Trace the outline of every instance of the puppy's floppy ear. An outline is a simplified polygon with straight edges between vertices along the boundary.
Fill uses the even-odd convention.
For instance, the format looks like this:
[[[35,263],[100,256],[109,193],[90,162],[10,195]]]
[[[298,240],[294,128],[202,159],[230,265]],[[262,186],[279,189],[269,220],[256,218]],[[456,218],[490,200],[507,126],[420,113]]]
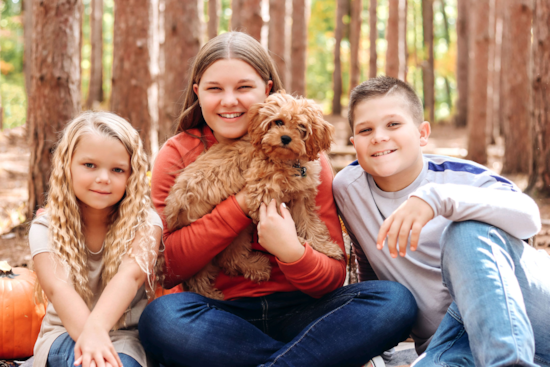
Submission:
[[[262,115],[261,111],[264,106],[264,103],[257,103],[252,105],[248,111],[250,122],[248,128],[248,133],[250,137],[250,140],[253,146],[257,147],[261,145],[263,136],[266,132],[266,128],[267,124],[263,124],[264,120],[264,116]]]
[[[333,125],[324,120],[322,112],[314,103],[308,101],[308,105],[305,109],[308,119],[311,124],[311,133],[306,142],[306,147],[308,159],[313,160],[317,159],[320,152],[329,150],[331,146],[335,129],[334,129]]]

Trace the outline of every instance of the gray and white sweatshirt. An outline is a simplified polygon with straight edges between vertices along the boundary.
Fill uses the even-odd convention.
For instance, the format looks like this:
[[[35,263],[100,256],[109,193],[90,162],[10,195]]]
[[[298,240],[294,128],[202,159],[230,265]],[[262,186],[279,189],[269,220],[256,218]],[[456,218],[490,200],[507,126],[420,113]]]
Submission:
[[[378,188],[371,175],[367,174],[356,161],[339,172],[333,183],[333,192],[339,211],[356,250],[360,280],[377,279],[396,281],[407,287],[415,297],[419,310],[417,321],[413,328],[412,335],[419,353],[425,350],[452,300],[447,288],[442,284],[440,258],[441,254],[440,239],[445,228],[453,221],[477,220],[500,228],[519,239],[527,239],[540,231],[540,214],[536,203],[508,180],[471,161],[436,155],[424,155],[424,168],[413,184],[398,192],[385,192]],[[392,258],[386,245],[381,251],[376,249],[376,238],[383,221],[411,196],[416,196],[427,202],[433,209],[435,216],[422,230],[416,252],[408,250],[405,257]],[[372,276],[372,269],[377,277]]]

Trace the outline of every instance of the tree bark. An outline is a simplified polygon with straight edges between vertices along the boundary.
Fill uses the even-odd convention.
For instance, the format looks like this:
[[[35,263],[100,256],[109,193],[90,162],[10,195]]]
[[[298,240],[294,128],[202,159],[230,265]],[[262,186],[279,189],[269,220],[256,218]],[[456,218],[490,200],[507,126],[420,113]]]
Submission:
[[[538,197],[550,197],[550,4],[544,0],[535,0],[535,4],[533,24],[533,110],[534,140],[533,169],[530,176],[530,188],[534,188]]]
[[[165,0],[165,13],[164,22],[165,38],[164,47],[166,51],[164,57],[163,92],[159,120],[159,145],[163,144],[166,140],[174,134],[175,128],[175,122],[178,116],[183,100],[184,93],[188,85],[188,79],[192,58],[198,53],[200,46],[199,21],[197,0]]]
[[[398,78],[399,70],[399,0],[388,0],[389,6],[389,15],[386,28],[387,51],[386,54],[386,75],[391,77]]]
[[[362,20],[361,16],[362,10],[362,0],[351,0],[351,9],[350,32],[350,91],[360,83],[360,59],[359,54],[361,34],[361,26]]]
[[[428,115],[429,121],[435,122],[435,112],[434,75],[434,61],[433,42],[434,38],[433,33],[433,0],[423,0],[422,3],[423,25],[423,31],[424,53],[425,57],[422,68],[423,74],[423,87],[424,101],[425,115]]]
[[[293,4],[292,27],[291,32],[292,36],[291,41],[291,93],[296,95],[305,97],[306,93],[305,84],[306,60],[307,44],[307,23],[306,4],[305,0],[293,0]]]
[[[501,103],[504,115],[503,121],[505,144],[505,150],[502,173],[509,174],[521,173],[528,174],[531,166],[532,149],[530,108],[531,98],[531,81],[530,66],[532,6],[530,0],[510,0],[505,3],[505,33],[504,40],[507,44],[503,53],[502,86],[504,90],[504,99]]]
[[[468,118],[468,159],[483,164],[487,163],[487,141],[486,137],[487,101],[488,55],[489,39],[489,23],[490,7],[489,0],[477,0],[471,4],[470,13],[470,18],[472,22],[472,28],[470,48],[470,66]]]
[[[41,1],[33,1],[33,35],[32,49],[31,90],[29,102],[29,114],[27,118],[31,151],[29,167],[29,179],[28,183],[29,197],[27,212],[27,218],[32,219],[36,209],[44,204],[51,170],[51,154],[59,135],[68,121],[74,117],[80,110],[80,52],[81,2],[77,0],[60,0],[55,2]]]
[[[33,0],[24,0],[23,4],[24,8],[24,59],[23,57],[24,65],[25,83],[25,87],[27,95],[27,100],[28,102],[30,97],[31,83],[32,49],[32,41],[33,32],[32,34],[33,20]]]
[[[91,70],[88,97],[86,103],[86,108],[90,109],[94,107],[94,103],[98,103],[103,101],[103,63],[102,65],[103,54],[103,0],[92,0],[91,5],[91,15],[90,19],[91,29]]]
[[[469,55],[469,19],[468,12],[470,0],[458,0],[457,7],[457,19],[456,23],[457,35],[457,69],[456,73],[458,98],[456,104],[456,113],[454,121],[457,127],[463,127],[467,125],[468,107],[468,77]]]
[[[407,81],[408,67],[408,56],[407,33],[407,22],[408,0],[399,0],[399,45],[398,49],[399,59],[399,71],[398,78],[404,81]]]
[[[208,0],[208,26],[207,24],[208,39],[211,39],[217,36],[218,32],[219,14],[221,5],[220,0]]]
[[[370,41],[369,74],[369,78],[374,78],[377,74],[377,57],[376,42],[378,37],[377,22],[377,0],[370,0],[369,7],[369,37]]]
[[[151,155],[151,116],[149,108],[148,90],[153,82],[150,67],[151,58],[148,41],[151,24],[149,14],[152,0],[115,0],[112,79],[111,110],[115,113],[126,119],[138,130],[147,153]]]
[[[286,1],[278,0],[270,0],[269,5],[269,11],[270,17],[268,35],[268,48],[276,66],[280,78],[283,82],[283,86],[285,86],[286,78],[285,46],[285,31]]]
[[[342,78],[341,55],[341,42],[343,37],[344,29],[343,17],[347,14],[347,0],[337,0],[336,20],[335,35],[334,58],[333,85],[332,114],[335,115],[340,115],[342,110],[341,102],[342,90]]]
[[[491,124],[492,128],[491,134],[496,138],[497,136],[501,136],[502,124],[502,111],[500,104],[502,93],[502,68],[503,32],[504,2],[501,0],[495,0],[495,26],[494,49],[493,79],[492,88],[492,108],[490,105],[492,118]]]
[[[231,30],[234,31],[242,31],[242,26],[243,26],[241,18],[242,5],[244,1],[245,0],[231,0],[231,11],[232,9],[231,18]]]
[[[261,14],[261,0],[241,0],[241,12],[240,17],[242,30],[254,38],[259,42],[261,42],[261,31],[263,24],[263,20]]]

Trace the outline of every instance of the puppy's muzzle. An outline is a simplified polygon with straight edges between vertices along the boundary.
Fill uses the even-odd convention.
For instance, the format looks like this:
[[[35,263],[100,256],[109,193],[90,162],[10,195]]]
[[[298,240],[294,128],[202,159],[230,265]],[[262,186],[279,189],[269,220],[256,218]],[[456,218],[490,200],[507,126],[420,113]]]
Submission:
[[[283,145],[285,145],[289,144],[292,140],[292,138],[291,137],[287,135],[283,135],[282,137],[281,135],[281,141]]]

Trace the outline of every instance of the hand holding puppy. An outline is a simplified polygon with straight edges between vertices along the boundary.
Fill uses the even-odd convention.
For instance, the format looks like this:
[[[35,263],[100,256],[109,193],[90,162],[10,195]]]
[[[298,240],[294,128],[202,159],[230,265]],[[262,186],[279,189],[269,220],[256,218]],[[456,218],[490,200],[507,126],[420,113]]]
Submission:
[[[260,207],[259,220],[257,227],[259,243],[269,252],[278,258],[281,262],[290,263],[299,260],[302,256],[305,250],[304,246],[299,242],[294,221],[284,203],[280,205],[280,215],[277,211],[277,205],[274,199],[266,206],[263,202]]]

